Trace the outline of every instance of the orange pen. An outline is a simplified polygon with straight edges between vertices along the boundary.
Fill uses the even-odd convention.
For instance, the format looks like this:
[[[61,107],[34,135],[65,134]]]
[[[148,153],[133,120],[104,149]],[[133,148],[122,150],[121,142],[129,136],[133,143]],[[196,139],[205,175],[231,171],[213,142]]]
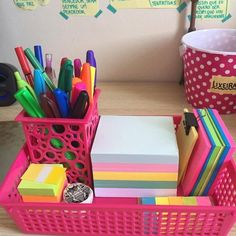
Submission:
[[[84,83],[86,84],[86,89],[88,93],[89,97],[90,104],[94,103],[93,102],[93,91],[92,86],[91,75],[90,64],[88,63],[84,63],[83,66],[81,74],[81,78]]]

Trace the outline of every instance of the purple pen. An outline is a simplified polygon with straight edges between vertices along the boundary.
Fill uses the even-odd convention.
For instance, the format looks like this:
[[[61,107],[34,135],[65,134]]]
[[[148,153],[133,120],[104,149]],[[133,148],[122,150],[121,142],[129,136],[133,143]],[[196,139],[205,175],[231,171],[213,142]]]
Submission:
[[[45,54],[45,58],[46,64],[45,71],[51,80],[54,81],[56,77],[55,72],[55,71],[52,67],[52,54]]]
[[[74,62],[74,69],[75,77],[80,78],[81,72],[81,70],[82,64],[80,59],[75,59]]]

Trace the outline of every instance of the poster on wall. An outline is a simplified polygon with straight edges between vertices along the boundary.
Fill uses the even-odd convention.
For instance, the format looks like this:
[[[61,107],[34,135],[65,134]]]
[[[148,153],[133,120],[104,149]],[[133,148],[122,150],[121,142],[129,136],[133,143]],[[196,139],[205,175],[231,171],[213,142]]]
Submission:
[[[200,0],[199,2],[198,0],[197,11],[197,18],[200,19],[222,19],[226,17],[228,13],[229,7],[229,0],[203,0],[205,1]]]
[[[37,8],[39,6],[43,6],[47,5],[50,1],[51,0],[14,0],[15,5],[20,8],[24,10],[33,10]]]
[[[181,0],[110,0],[110,4],[116,8],[118,9],[131,8],[177,8],[180,4]]]
[[[68,16],[93,16],[97,13],[99,9],[99,5],[98,0],[83,0],[73,1],[65,0],[61,0],[62,6],[62,12]]]

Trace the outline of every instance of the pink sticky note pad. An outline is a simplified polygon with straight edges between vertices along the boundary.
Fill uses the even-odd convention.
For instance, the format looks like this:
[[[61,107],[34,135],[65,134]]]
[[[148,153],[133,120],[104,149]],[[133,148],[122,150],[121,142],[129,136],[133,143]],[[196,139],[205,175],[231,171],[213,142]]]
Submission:
[[[198,126],[199,124],[198,131],[198,139],[196,143],[190,158],[186,173],[184,178],[181,183],[182,190],[184,196],[188,196],[192,190],[200,172],[211,149],[211,144],[203,126],[200,119],[198,119]],[[198,112],[194,109],[193,111],[196,117],[198,117]]]
[[[202,196],[200,197],[196,197],[198,205],[199,206],[211,206],[212,204],[211,199],[210,201],[210,197],[205,196],[207,197]]]

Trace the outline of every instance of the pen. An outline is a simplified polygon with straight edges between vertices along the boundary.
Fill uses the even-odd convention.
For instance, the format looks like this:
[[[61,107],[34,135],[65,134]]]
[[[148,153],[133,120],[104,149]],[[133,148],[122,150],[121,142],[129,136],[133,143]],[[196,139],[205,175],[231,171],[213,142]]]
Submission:
[[[92,85],[93,91],[94,93],[94,89],[96,88],[97,72],[97,68],[96,61],[94,54],[95,53],[91,50],[88,50],[86,56],[86,62],[90,64],[91,68],[91,75]]]
[[[22,47],[16,47],[15,50],[17,57],[22,69],[24,75],[26,80],[30,86],[31,84],[32,88],[34,86],[33,82],[33,78],[30,67],[28,63],[27,59],[25,55]]]
[[[35,56],[41,65],[43,67],[44,67],[43,60],[42,47],[40,45],[36,45],[35,44],[34,49]]]
[[[71,106],[73,107],[75,103],[75,101],[76,101],[78,97],[81,92],[82,91],[86,91],[86,87],[85,83],[81,81],[81,82],[76,83],[73,87],[71,97]]]
[[[72,89],[72,84],[73,72],[73,68],[72,61],[68,59],[67,60],[63,65],[60,70],[58,82],[58,88],[59,88],[70,94],[70,93]]]
[[[93,95],[92,91],[93,91],[91,84],[92,86],[91,77],[91,72],[89,63],[84,63],[83,66],[81,74],[81,78],[82,80],[86,85],[86,89],[89,96],[90,105],[93,101]]]
[[[40,98],[40,94],[42,93],[46,93],[46,86],[45,81],[42,74],[40,70],[36,69],[35,71],[34,69],[34,86],[35,94],[37,95],[38,99]]]
[[[56,99],[57,104],[60,112],[61,117],[65,118],[68,117],[69,113],[69,102],[68,95],[62,90],[58,88],[53,91],[53,92]]]
[[[54,81],[56,79],[56,75],[55,71],[52,67],[52,54],[48,54],[50,53],[46,54],[45,53],[45,58],[46,64],[45,71],[51,80]]]
[[[45,117],[44,113],[38,103],[26,87],[23,87],[15,93],[15,97],[22,106],[27,113],[32,117],[36,117],[40,118]]]
[[[26,81],[22,79],[20,74],[17,70],[15,73],[14,71],[14,74],[16,81],[18,89],[25,88],[29,89],[28,90],[35,99],[37,102],[37,97],[33,89]]]
[[[38,61],[36,57],[34,56],[32,51],[30,51],[32,50],[28,48],[24,50],[26,56],[29,60],[34,68],[35,69],[39,69],[42,73],[45,81],[50,90],[54,90],[55,88],[55,86],[48,76],[45,72],[44,69]]]
[[[40,104],[46,116],[46,117],[51,118],[58,118],[60,117],[60,113],[58,109],[57,104],[49,97],[48,97],[46,93],[41,93],[40,96]]]
[[[87,92],[85,91],[81,91],[75,103],[71,112],[71,118],[76,118],[83,119],[86,114],[89,107],[89,97]]]
[[[81,70],[81,65],[82,67],[81,60],[79,59],[75,59],[74,62],[74,71],[75,77],[80,78]]]

